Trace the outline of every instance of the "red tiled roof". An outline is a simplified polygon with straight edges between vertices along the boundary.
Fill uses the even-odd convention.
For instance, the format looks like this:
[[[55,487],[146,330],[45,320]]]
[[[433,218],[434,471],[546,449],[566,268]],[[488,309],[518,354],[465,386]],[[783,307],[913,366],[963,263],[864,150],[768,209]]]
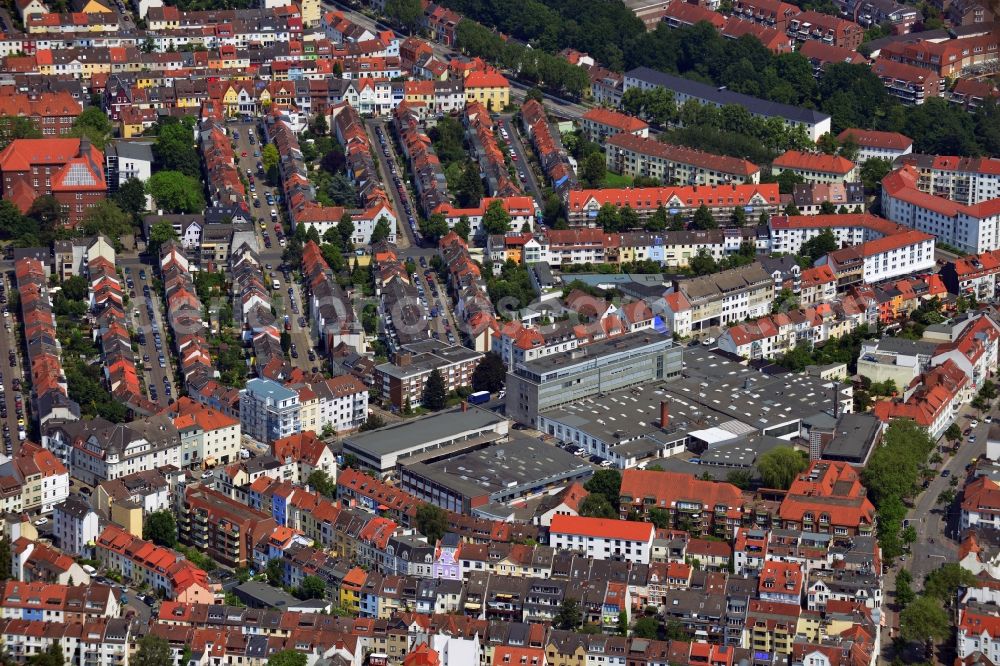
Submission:
[[[773,162],[774,167],[786,169],[795,169],[836,174],[846,174],[856,167],[854,163],[841,156],[803,152],[794,150],[789,150],[776,158]]]
[[[563,515],[555,515],[551,520],[550,533],[581,535],[599,538],[621,539],[635,541],[648,541],[652,538],[654,529],[651,524],[642,522]]]

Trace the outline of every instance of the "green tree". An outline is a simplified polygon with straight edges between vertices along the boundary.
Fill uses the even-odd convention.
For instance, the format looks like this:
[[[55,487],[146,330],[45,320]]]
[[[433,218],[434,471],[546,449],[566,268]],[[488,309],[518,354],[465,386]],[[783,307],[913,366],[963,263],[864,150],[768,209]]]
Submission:
[[[592,153],[584,158],[580,164],[579,171],[580,180],[584,187],[589,188],[597,188],[601,186],[607,173],[605,159],[604,155],[600,153]]]
[[[669,511],[656,507],[654,507],[648,511],[648,522],[652,523],[657,529],[664,529],[669,527],[671,522]]]
[[[892,171],[892,161],[888,159],[878,158],[869,158],[862,163],[858,173],[866,191],[870,192],[874,192],[879,189],[882,179]]]
[[[459,237],[468,242],[471,231],[471,227],[470,222],[467,216],[462,215],[459,220],[455,225],[453,229]]]
[[[332,498],[336,495],[336,484],[331,478],[328,473],[321,469],[315,469],[309,476],[306,483],[322,495],[327,497]]]
[[[11,576],[11,545],[9,539],[5,536],[0,536],[0,581],[7,581]]]
[[[974,586],[977,581],[976,577],[969,571],[957,563],[946,563],[927,574],[924,581],[924,593],[938,599],[948,607],[954,606],[960,589]]]
[[[701,204],[695,212],[692,219],[692,227],[695,229],[705,230],[717,228],[718,225],[711,212],[705,204]]]
[[[640,227],[640,219],[638,214],[627,204],[620,209],[618,217],[618,228],[624,231],[636,229]]]
[[[284,565],[282,559],[278,558],[271,558],[267,563],[264,571],[268,583],[273,586],[280,587],[284,581]]]
[[[490,203],[483,215],[482,220],[482,227],[486,233],[490,235],[507,233],[510,229],[511,217],[501,200],[497,199]]]
[[[599,493],[591,493],[580,502],[579,515],[589,517],[613,519],[618,517],[618,513],[605,496]]]
[[[147,244],[150,253],[154,256],[158,256],[160,248],[165,243],[178,240],[177,234],[171,223],[167,220],[161,219],[153,224],[150,228]]]
[[[198,154],[194,147],[193,127],[186,122],[173,122],[160,126],[157,139],[153,145],[153,152],[157,168],[166,171],[178,171],[189,177],[197,179],[200,175],[200,163]]]
[[[787,489],[799,473],[805,469],[807,461],[800,452],[790,447],[779,446],[772,449],[761,456],[757,461],[757,468],[766,487],[778,489]]]
[[[415,516],[415,526],[418,531],[426,537],[431,544],[435,544],[441,539],[448,529],[448,519],[447,514],[444,509],[435,505],[427,503],[422,503],[417,509]]]
[[[502,389],[506,378],[506,368],[500,356],[492,352],[488,352],[484,356],[480,363],[473,372],[472,379],[472,386],[475,391],[487,391],[494,393]]]
[[[88,294],[88,284],[86,279],[81,276],[73,275],[62,281],[61,285],[61,292],[64,297],[72,301],[81,301],[87,298]]]
[[[695,276],[707,275],[718,271],[718,264],[708,251],[704,247],[697,252],[695,256],[689,259],[689,268]]]
[[[119,208],[136,219],[146,210],[147,201],[146,198],[145,185],[139,180],[133,177],[129,179],[119,187],[112,198]]]
[[[130,217],[111,200],[102,200],[90,207],[85,214],[81,224],[82,232],[88,235],[95,235],[102,234],[113,241],[130,233],[132,228]]]
[[[644,616],[635,621],[632,633],[634,637],[652,640],[658,639],[659,633],[659,623],[656,617]]]
[[[646,231],[655,232],[660,232],[666,229],[668,225],[668,212],[661,204],[657,209],[646,221],[644,227]]]
[[[445,216],[441,213],[433,213],[422,225],[422,230],[425,236],[435,242],[447,234],[449,230],[448,224]]]
[[[948,615],[937,598],[925,595],[916,598],[901,612],[899,617],[901,637],[906,641],[926,644],[933,640],[944,641],[950,634],[950,624]]]
[[[618,634],[621,636],[628,636],[629,631],[628,618],[627,612],[625,610],[621,610],[618,615],[617,628]]]
[[[808,258],[812,262],[838,249],[838,243],[831,229],[825,227],[819,234],[808,240],[803,243],[800,250],[800,254]]]
[[[306,654],[290,649],[273,654],[267,660],[268,666],[305,666],[308,662]]]
[[[49,645],[45,650],[37,654],[32,655],[27,658],[26,663],[30,666],[64,666],[65,662],[63,650],[60,641],[56,640]]]
[[[321,137],[325,136],[329,131],[329,125],[325,114],[321,112],[317,112],[316,114],[309,123],[309,128],[312,133]]]
[[[272,169],[276,169],[280,161],[280,157],[276,146],[271,143],[267,143],[261,150],[261,162],[265,172],[271,172]]]
[[[355,231],[355,226],[350,213],[345,211],[338,223],[336,230],[339,238],[341,249],[345,252],[349,252],[353,249],[352,242],[352,238]]]
[[[385,421],[381,416],[373,412],[368,415],[365,422],[359,429],[360,431],[364,432],[381,428],[385,426]]]
[[[61,205],[53,195],[43,195],[34,200],[27,213],[27,217],[37,223],[37,233],[39,238],[49,244],[56,231],[63,226],[66,218]]]
[[[423,16],[423,11],[419,0],[387,0],[384,11],[385,15],[412,34],[419,30]]]
[[[134,656],[131,661],[137,666],[173,666],[174,663],[170,646],[166,639],[156,635],[148,633],[138,640],[138,648]]]
[[[196,178],[186,175],[179,171],[160,171],[152,175],[148,182],[148,190],[159,208],[175,213],[192,213],[201,212],[205,207],[205,202],[200,183]]]
[[[468,161],[464,168],[461,172],[455,189],[458,202],[461,207],[473,207],[478,205],[483,197],[484,193],[483,183],[481,178],[478,164],[474,161]]]
[[[559,629],[571,631],[575,630],[583,623],[583,616],[578,600],[571,597],[564,597],[557,613],[553,620],[553,624]]]
[[[112,135],[113,127],[108,117],[99,107],[88,107],[75,120],[70,135],[82,138],[86,136],[97,149],[103,150],[108,139]]]
[[[177,544],[177,527],[175,518],[173,512],[166,510],[160,510],[149,514],[144,522],[143,531],[143,538],[154,542],[159,545],[172,548]]]
[[[326,583],[322,578],[312,575],[307,575],[302,580],[300,591],[301,597],[305,599],[324,599],[326,592]]]
[[[13,141],[19,139],[38,139],[42,138],[42,134],[35,123],[31,118],[24,116],[16,116],[4,115],[0,117],[0,151]]]
[[[446,405],[447,391],[442,374],[435,368],[431,372],[428,377],[425,384],[422,399],[423,406],[430,410],[435,411],[442,409]]]
[[[584,484],[585,489],[590,493],[598,493],[604,496],[616,508],[619,502],[619,497],[621,485],[621,474],[619,470],[615,469],[602,469],[594,472],[590,479]]]
[[[389,238],[391,231],[391,227],[388,220],[383,216],[377,220],[372,232],[370,242],[374,245]]]
[[[752,485],[753,477],[752,472],[745,470],[733,470],[727,474],[726,481],[734,485],[742,490],[749,490]]]
[[[620,228],[619,213],[617,206],[609,202],[605,202],[600,208],[595,220],[596,224],[604,230],[608,232],[618,231]]]

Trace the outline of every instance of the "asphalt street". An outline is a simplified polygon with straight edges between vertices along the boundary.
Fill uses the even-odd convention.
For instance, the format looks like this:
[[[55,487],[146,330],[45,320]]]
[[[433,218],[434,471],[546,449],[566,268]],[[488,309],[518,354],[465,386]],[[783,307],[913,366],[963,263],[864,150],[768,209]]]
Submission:
[[[506,143],[513,149],[517,159],[512,162],[518,173],[520,185],[541,205],[544,199],[529,158],[530,147],[522,141],[519,130],[509,114],[500,115],[499,123],[507,133]],[[503,138],[501,134],[498,138]]]
[[[4,444],[3,453],[16,453],[19,442],[19,421],[24,423],[27,432],[30,418],[28,400],[24,400],[24,393],[14,388],[14,378],[24,382],[22,351],[20,347],[20,312],[11,311],[5,304],[3,307],[6,313],[2,316],[4,329],[0,334],[0,382],[4,390],[0,396],[6,408],[7,417],[2,419],[2,427]],[[4,271],[2,275],[5,295],[9,295],[14,289],[14,280],[11,273]],[[20,395],[25,417],[18,417],[16,409],[16,398]],[[9,362],[10,352],[14,352],[13,365]],[[10,441],[10,451],[8,452],[6,445]],[[23,390],[27,390],[28,386],[22,385]]]
[[[170,348],[167,335],[169,327],[165,318],[163,294],[153,288],[152,277],[158,274],[151,263],[147,263],[138,255],[119,254],[117,258],[118,265],[123,271],[128,270],[127,277],[133,281],[135,297],[130,296],[129,310],[132,329],[146,344],[132,343],[138,352],[148,397],[164,407],[168,405],[171,398],[177,398],[174,368],[174,350]],[[157,351],[153,325],[154,320],[161,339],[160,349]],[[150,299],[146,299],[143,294],[142,285],[150,286]],[[150,318],[146,303],[151,303],[154,317]],[[162,354],[165,367],[160,367],[159,358]],[[168,384],[171,388],[169,396],[164,388]],[[141,270],[145,272],[145,281],[140,276]],[[127,283],[122,286],[127,289]],[[137,369],[141,366],[137,362]]]
[[[954,503],[947,508],[937,504],[937,499],[941,493],[952,487],[952,479],[958,479],[957,493],[965,483],[967,475],[966,468],[974,460],[985,453],[987,435],[990,424],[980,421],[972,431],[976,438],[976,442],[968,442],[968,436],[964,438],[957,452],[944,454],[944,462],[935,467],[937,473],[928,486],[915,498],[914,507],[907,513],[907,518],[917,531],[917,540],[910,548],[910,554],[890,568],[883,578],[883,589],[886,600],[894,597],[896,575],[901,567],[908,568],[914,581],[913,588],[918,591],[926,574],[948,562],[955,562],[957,557],[960,533],[958,529],[959,513],[958,504]],[[890,646],[894,629],[899,625],[895,606],[884,604],[886,630],[882,632],[883,651]],[[964,432],[979,414],[966,404],[956,420]],[[938,444],[945,444],[943,437]]]

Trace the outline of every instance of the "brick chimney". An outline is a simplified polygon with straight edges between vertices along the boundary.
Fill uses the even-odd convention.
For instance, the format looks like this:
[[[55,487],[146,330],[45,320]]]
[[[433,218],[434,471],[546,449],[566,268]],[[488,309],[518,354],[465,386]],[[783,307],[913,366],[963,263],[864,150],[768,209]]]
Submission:
[[[78,157],[85,157],[89,156],[91,149],[91,145],[90,141],[88,137],[85,136],[80,138],[79,145],[79,153]]]
[[[667,400],[661,400],[660,405],[660,428],[666,428],[669,424],[669,405]]]
[[[396,364],[402,367],[405,367],[410,365],[412,361],[412,354],[409,352],[398,352],[396,355]]]

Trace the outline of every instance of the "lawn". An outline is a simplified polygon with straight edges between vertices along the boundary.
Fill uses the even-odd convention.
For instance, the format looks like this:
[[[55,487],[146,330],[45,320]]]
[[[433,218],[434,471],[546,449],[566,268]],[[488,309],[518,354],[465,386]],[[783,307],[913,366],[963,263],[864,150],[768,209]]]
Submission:
[[[633,178],[629,176],[607,172],[604,179],[603,184],[603,188],[618,188],[628,187],[632,186]]]

